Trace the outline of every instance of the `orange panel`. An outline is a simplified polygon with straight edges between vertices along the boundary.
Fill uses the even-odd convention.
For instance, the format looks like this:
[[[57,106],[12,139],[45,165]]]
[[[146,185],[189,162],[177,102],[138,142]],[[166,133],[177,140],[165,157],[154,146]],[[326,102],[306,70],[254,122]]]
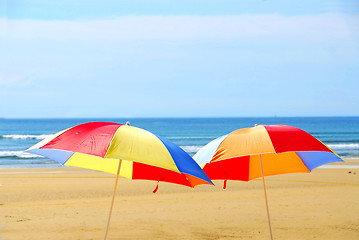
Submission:
[[[295,152],[288,152],[284,153],[275,154],[277,153],[262,154],[261,156],[263,167],[264,176],[268,176],[288,173],[303,172],[308,173],[310,172],[299,157]],[[261,171],[259,155],[252,155],[250,161],[249,180],[261,177]]]
[[[220,145],[217,150],[212,159],[212,162],[230,158],[248,155],[263,153],[274,153],[275,151],[271,142],[271,140],[265,128],[260,125],[260,126],[249,128],[241,129],[234,131],[228,135]]]
[[[206,181],[196,177],[189,174],[183,174],[185,175],[187,180],[191,183],[191,187],[193,188],[195,186],[203,184],[207,184],[209,185],[211,184]]]

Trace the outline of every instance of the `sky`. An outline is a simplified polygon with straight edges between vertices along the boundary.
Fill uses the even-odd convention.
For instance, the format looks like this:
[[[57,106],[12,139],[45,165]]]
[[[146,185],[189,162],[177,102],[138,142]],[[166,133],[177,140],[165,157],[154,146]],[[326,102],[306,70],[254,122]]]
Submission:
[[[314,116],[359,116],[359,1],[355,0],[281,0],[183,0],[179,1],[165,0],[76,0],[49,1],[45,0],[0,0],[0,118],[78,118],[157,117],[231,117]]]

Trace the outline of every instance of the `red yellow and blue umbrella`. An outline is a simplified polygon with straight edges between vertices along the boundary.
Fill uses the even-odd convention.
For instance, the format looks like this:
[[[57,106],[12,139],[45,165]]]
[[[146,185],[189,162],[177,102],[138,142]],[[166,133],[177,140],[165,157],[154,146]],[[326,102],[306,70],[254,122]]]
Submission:
[[[315,168],[328,163],[343,161],[336,153],[320,141],[308,133],[298,128],[284,125],[261,125],[250,128],[239,129],[216,139],[209,143],[197,152],[193,157],[196,161],[200,165],[211,180],[225,180],[224,189],[228,180],[234,180],[249,181],[256,178],[262,177],[264,191],[271,239],[272,239],[272,234],[265,185],[264,176],[276,175],[280,174],[300,172],[309,173]]]
[[[54,160],[66,166],[71,166],[87,168],[116,174],[116,178],[112,200],[104,239],[106,239],[108,231],[117,185],[119,175],[131,179],[143,179],[169,182],[183,185],[191,187],[201,184],[213,184],[197,163],[183,150],[177,145],[162,137],[153,134],[145,130],[127,125],[107,122],[88,122],[62,131],[42,141],[26,150],[26,152],[44,156]]]
[[[116,123],[102,122],[90,122],[73,127],[57,133],[33,146],[26,150],[26,152],[44,156],[54,160],[66,166],[71,166],[87,168],[116,174],[121,159],[121,165],[119,175],[130,179],[143,179],[170,182],[193,187],[199,184],[211,184],[211,181],[193,159],[182,149],[170,141],[164,138],[151,133],[145,130],[131,126]]]

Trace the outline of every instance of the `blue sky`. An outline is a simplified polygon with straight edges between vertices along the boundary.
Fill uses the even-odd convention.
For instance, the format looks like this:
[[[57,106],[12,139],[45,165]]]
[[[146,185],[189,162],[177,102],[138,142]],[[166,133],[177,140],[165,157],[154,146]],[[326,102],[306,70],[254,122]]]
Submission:
[[[0,117],[10,118],[103,117],[230,117],[263,116],[359,116],[359,1],[304,1],[247,0],[225,1],[210,0],[154,1],[126,1],[116,0],[94,1],[0,0]]]

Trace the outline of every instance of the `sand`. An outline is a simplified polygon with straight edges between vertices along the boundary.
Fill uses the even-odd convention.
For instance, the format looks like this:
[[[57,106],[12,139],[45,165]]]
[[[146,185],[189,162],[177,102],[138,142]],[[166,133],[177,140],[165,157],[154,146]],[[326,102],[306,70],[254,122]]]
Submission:
[[[204,185],[192,189],[184,186],[160,182],[158,193],[152,194],[156,182],[120,178],[114,206],[108,239],[269,239],[269,232],[262,183],[261,179],[248,182],[228,181],[226,190],[222,189],[223,181],[215,181],[216,187]],[[67,239],[103,239],[115,178],[112,174],[71,167],[62,167],[50,169],[0,169],[0,239],[49,239],[54,240]],[[266,177],[266,185],[274,239],[347,239],[359,239],[359,169],[342,169],[316,169],[311,174],[300,173]],[[348,165],[359,164],[359,160],[349,160]]]

